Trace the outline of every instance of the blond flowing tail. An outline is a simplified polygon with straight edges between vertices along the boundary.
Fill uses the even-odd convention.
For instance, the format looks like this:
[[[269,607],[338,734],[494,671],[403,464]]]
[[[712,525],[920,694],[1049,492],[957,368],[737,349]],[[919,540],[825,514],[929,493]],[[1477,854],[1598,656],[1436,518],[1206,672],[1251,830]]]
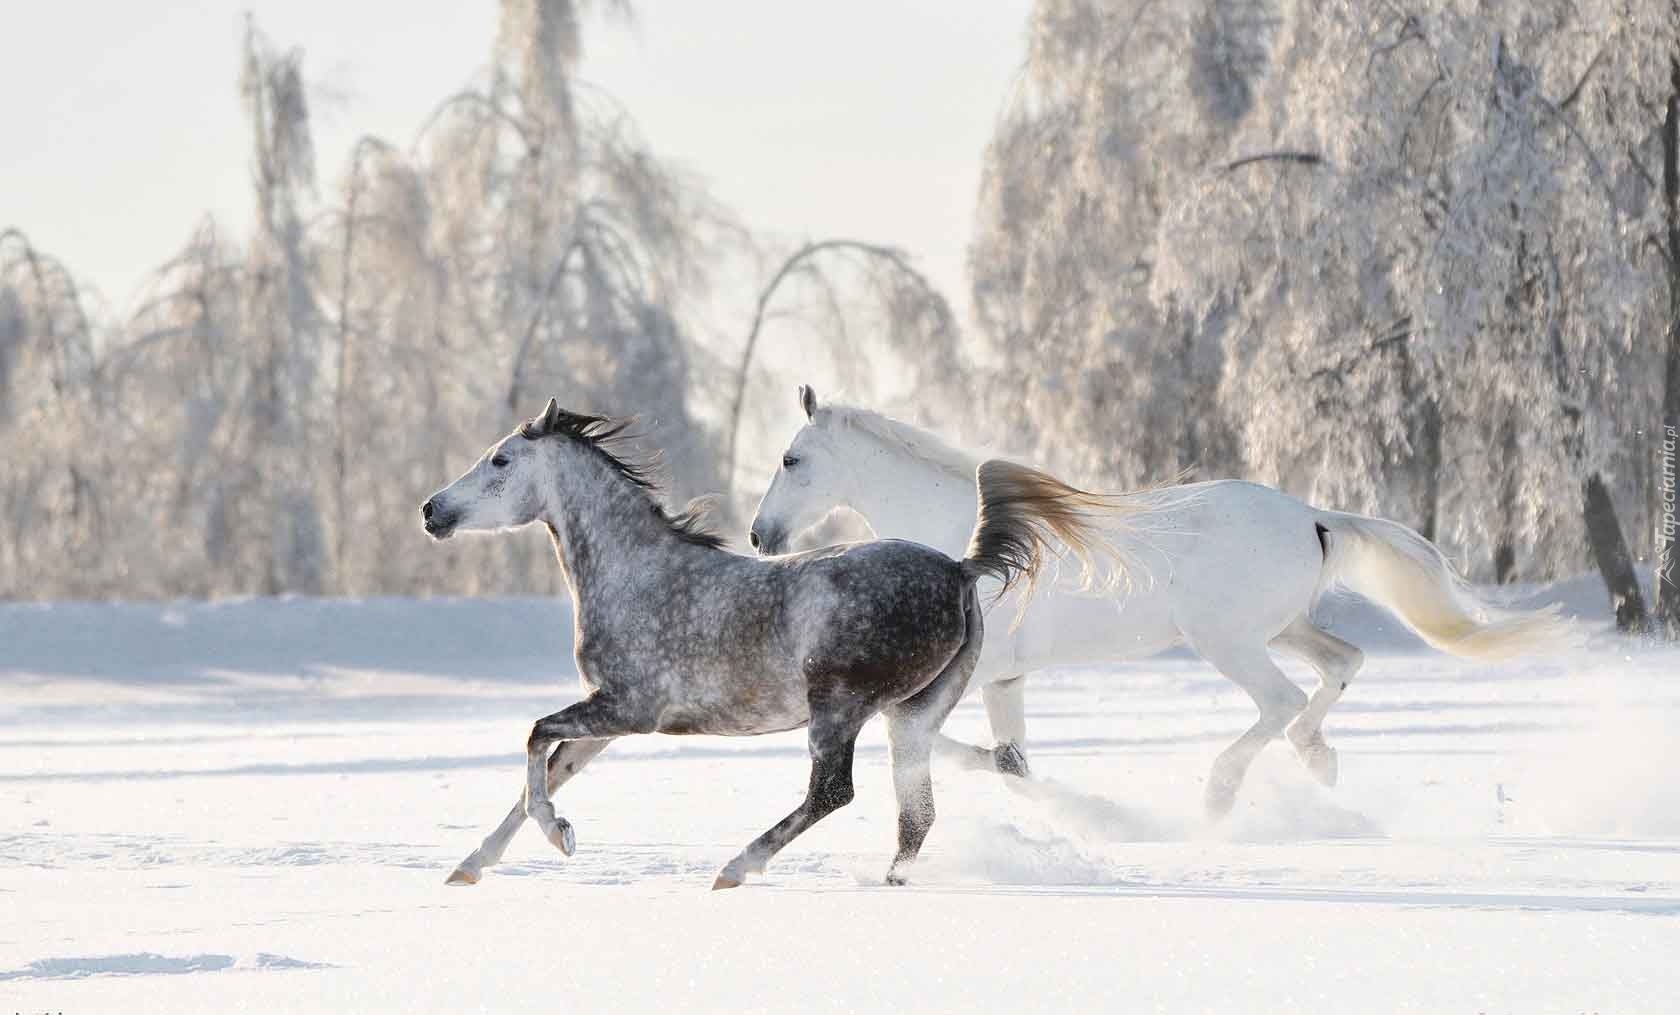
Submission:
[[[1390,610],[1432,647],[1460,656],[1493,659],[1569,644],[1577,638],[1572,623],[1558,615],[1559,606],[1522,614],[1499,611],[1482,602],[1468,583],[1431,541],[1399,523],[1371,517],[1327,511],[1317,513],[1325,551],[1324,585],[1338,583]]]
[[[1059,557],[1064,549],[1078,560],[1085,583],[1090,585],[1106,560],[1117,573],[1123,571],[1127,561],[1105,532],[1116,525],[1117,499],[1080,490],[1040,471],[1002,459],[984,461],[977,469],[978,503],[977,521],[965,558],[960,562],[964,573],[972,580],[984,576],[999,580],[1005,592],[1025,579],[1028,595],[1046,558]]]

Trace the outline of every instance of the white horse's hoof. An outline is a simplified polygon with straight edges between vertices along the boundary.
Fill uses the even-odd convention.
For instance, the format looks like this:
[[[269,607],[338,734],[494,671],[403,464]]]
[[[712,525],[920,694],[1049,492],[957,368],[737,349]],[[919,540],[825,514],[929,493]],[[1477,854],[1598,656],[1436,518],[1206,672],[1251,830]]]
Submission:
[[[1226,817],[1233,809],[1239,785],[1237,781],[1214,777],[1209,780],[1204,796],[1204,808],[1208,820],[1216,821]]]
[[[554,824],[545,829],[545,834],[549,842],[557,848],[560,852],[569,857],[575,853],[575,835],[571,823],[563,818],[556,818]]]
[[[1338,781],[1339,768],[1337,751],[1326,742],[1321,731],[1316,731],[1304,740],[1297,740],[1292,729],[1289,738],[1300,759],[1313,777],[1324,787],[1334,787]]]
[[[1308,770],[1320,784],[1326,787],[1333,787],[1337,784],[1339,772],[1338,755],[1336,749],[1321,740],[1301,750],[1300,755]]]
[[[481,875],[478,871],[469,869],[463,865],[455,869],[446,880],[446,885],[474,885],[479,882]]]
[[[1014,742],[1004,742],[993,748],[993,765],[1000,774],[1024,778],[1028,778],[1030,773],[1026,757],[1019,747]]]

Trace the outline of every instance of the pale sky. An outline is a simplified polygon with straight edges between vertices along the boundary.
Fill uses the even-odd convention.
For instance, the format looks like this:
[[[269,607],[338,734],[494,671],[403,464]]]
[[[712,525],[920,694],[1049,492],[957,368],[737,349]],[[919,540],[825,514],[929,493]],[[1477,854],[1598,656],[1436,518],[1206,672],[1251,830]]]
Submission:
[[[237,98],[238,51],[245,9],[277,45],[302,47],[312,91],[318,169],[323,187],[335,186],[356,136],[372,132],[405,146],[436,103],[468,83],[486,65],[497,12],[493,1],[261,0],[242,4],[215,0],[61,0],[39,5],[10,0],[0,18],[0,227],[15,225],[98,289],[113,311],[126,309],[150,270],[176,250],[207,211],[242,230],[249,217],[247,137]],[[791,241],[839,234],[909,249],[957,306],[967,305],[964,260],[977,190],[981,152],[1022,60],[1029,0],[856,0],[845,5],[746,0],[711,3],[641,0],[633,28],[595,18],[586,26],[584,77],[623,101],[656,151],[696,172],[752,229]]]

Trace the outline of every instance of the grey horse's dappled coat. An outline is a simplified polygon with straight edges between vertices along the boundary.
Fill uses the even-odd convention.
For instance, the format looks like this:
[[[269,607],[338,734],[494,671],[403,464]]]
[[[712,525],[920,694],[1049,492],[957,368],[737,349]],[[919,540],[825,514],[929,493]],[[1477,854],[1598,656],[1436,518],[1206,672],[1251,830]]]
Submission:
[[[574,601],[575,655],[585,699],[536,722],[529,737],[526,797],[449,879],[472,884],[499,856],[526,815],[536,820],[551,842],[569,855],[575,844],[570,824],[556,814],[548,796],[614,738],[635,733],[753,735],[808,726],[813,769],[806,801],[727,864],[714,887],[737,885],[800,832],[852,798],[851,756],[859,730],[876,713],[886,714],[899,808],[899,849],[889,881],[917,854],[934,816],[928,757],[933,735],[962,695],[979,651],[984,626],[974,584],[982,573],[1009,581],[1037,565],[1054,541],[1078,548],[1092,543],[1075,491],[1032,469],[995,460],[979,467],[979,517],[972,546],[962,562],[916,543],[883,539],[764,559],[733,554],[703,529],[694,510],[671,516],[658,504],[644,470],[614,452],[624,426],[610,419],[567,412],[551,400],[546,411],[491,447],[471,469],[421,507],[426,531],[439,540],[459,531],[513,528],[541,520],[549,530]]]

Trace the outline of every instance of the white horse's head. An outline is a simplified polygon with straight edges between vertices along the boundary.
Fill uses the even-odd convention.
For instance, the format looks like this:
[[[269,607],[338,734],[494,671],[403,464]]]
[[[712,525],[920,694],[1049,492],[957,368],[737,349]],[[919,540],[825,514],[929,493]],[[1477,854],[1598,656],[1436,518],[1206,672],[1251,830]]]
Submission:
[[[783,453],[781,464],[759,505],[749,529],[749,544],[762,555],[782,553],[794,535],[818,523],[837,507],[848,505],[856,486],[862,446],[846,440],[846,429],[828,426],[810,386],[799,386],[799,402],[808,422],[800,429]]]
[[[545,493],[556,468],[559,443],[532,439],[530,435],[551,432],[564,413],[551,398],[543,414],[522,424],[520,428],[493,444],[471,468],[420,506],[425,531],[435,539],[446,539],[458,531],[491,531],[521,527],[535,520],[542,511]]]

